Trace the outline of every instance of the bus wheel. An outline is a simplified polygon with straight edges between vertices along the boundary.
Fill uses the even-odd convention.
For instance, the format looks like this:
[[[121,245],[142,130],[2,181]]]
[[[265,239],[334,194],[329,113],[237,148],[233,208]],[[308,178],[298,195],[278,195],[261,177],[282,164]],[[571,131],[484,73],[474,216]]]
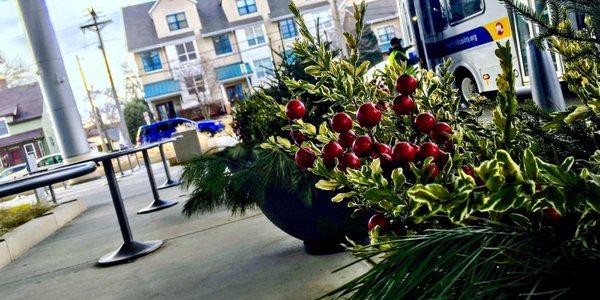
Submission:
[[[461,97],[461,102],[466,103],[470,99],[472,94],[479,92],[476,82],[472,75],[467,71],[459,71],[456,76],[456,87],[458,88],[460,97]]]

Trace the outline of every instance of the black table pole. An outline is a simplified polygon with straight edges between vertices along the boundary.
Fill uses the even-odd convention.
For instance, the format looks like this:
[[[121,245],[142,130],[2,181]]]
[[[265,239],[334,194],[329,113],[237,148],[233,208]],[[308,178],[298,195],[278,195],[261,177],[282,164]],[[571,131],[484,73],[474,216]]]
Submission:
[[[133,239],[122,198],[118,185],[112,164],[111,159],[106,159],[102,161],[111,196],[115,209],[123,240],[123,244],[116,250],[104,256],[97,261],[101,265],[111,265],[128,262],[152,252],[162,246],[163,242],[164,241],[158,240],[143,242],[138,242]]]
[[[133,169],[132,164],[130,157],[130,154],[127,154],[128,163],[129,163],[130,172],[133,173]]]
[[[142,150],[143,158],[145,165],[150,185],[153,196],[153,202],[146,207],[138,211],[138,214],[143,214],[161,210],[175,205],[179,202],[172,200],[160,200],[158,189],[157,189],[153,172],[149,156],[147,150]]]
[[[163,143],[159,144],[159,149],[163,166],[164,168],[167,179],[165,183],[158,187],[158,189],[164,189],[179,185],[182,183],[178,180],[173,180],[171,177],[168,164],[166,158],[163,147]]]
[[[134,153],[134,155],[136,159],[137,165],[137,169],[141,168],[141,166],[138,155],[136,154],[138,153]]]

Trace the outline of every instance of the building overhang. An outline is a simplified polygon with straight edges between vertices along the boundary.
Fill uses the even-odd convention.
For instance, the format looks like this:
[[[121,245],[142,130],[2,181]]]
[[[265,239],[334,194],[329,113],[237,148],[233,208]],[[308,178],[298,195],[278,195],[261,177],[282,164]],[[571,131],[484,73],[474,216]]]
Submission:
[[[177,80],[169,79],[171,80],[166,80],[143,85],[144,91],[144,98],[146,102],[152,102],[181,94],[181,83]]]

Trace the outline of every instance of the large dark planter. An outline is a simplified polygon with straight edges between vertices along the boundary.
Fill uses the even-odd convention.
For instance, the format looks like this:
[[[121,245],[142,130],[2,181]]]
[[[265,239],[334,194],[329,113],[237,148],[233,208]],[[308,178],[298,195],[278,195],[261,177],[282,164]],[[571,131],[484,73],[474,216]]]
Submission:
[[[346,236],[355,241],[364,240],[368,235],[367,224],[370,214],[366,212],[355,217],[351,217],[352,211],[345,203],[333,203],[331,199],[335,193],[315,189],[311,204],[305,203],[296,196],[286,191],[272,189],[268,191],[264,202],[258,204],[265,216],[275,225],[289,235],[304,241],[305,249],[307,253],[316,255],[340,252],[344,250],[340,243],[346,242]]]

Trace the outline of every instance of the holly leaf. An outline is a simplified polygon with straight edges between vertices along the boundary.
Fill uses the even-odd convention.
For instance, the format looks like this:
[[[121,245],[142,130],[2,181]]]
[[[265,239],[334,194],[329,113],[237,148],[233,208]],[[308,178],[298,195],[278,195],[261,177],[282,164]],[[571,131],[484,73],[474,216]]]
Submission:
[[[338,203],[343,201],[344,199],[352,197],[357,194],[354,192],[348,192],[344,193],[339,193],[332,198],[332,202]]]
[[[320,179],[315,185],[318,189],[332,191],[339,189],[342,185],[341,183],[335,180],[328,180]]]
[[[403,173],[403,169],[401,168],[397,168],[392,171],[391,177],[393,183],[393,187],[395,192],[399,192],[401,189],[402,185],[404,185],[406,181],[406,178]]]

